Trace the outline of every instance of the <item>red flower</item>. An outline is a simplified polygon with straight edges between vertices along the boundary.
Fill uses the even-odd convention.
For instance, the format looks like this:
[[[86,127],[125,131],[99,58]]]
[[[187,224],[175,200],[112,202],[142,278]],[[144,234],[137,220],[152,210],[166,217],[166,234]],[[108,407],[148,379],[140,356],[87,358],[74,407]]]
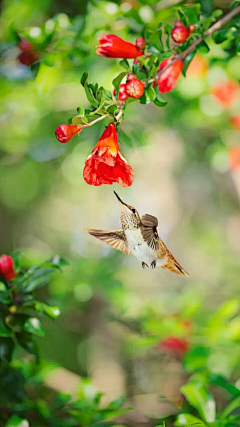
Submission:
[[[229,158],[230,166],[232,170],[240,170],[240,146],[236,146],[236,147],[231,148],[229,152]]]
[[[239,85],[237,81],[228,79],[230,80],[219,82],[212,88],[211,93],[215,96],[217,101],[223,106],[221,107],[231,107],[238,100],[239,96]]]
[[[183,22],[178,20],[174,22],[174,26],[177,27],[184,27],[185,26]]]
[[[188,29],[190,32],[194,32],[196,30],[196,26],[194,24],[190,24],[188,27]]]
[[[173,39],[176,43],[182,43],[186,41],[189,36],[189,31],[186,27],[182,26],[177,26],[172,30],[171,35]]]
[[[120,101],[124,101],[128,98],[128,94],[126,92],[126,84],[121,84],[119,88],[118,100]],[[116,95],[116,89],[114,89],[113,94],[115,97]]]
[[[12,257],[4,254],[0,256],[0,273],[6,280],[10,280],[14,278],[15,274],[14,269],[14,263]]]
[[[96,49],[96,53],[100,56],[115,58],[126,58],[130,59],[139,57],[139,56],[143,55],[143,52],[139,50],[136,46],[131,43],[127,42],[115,35],[111,34],[102,34],[100,38],[98,39],[100,44]]]
[[[158,347],[163,350],[176,356],[182,358],[187,351],[189,347],[187,340],[184,338],[180,338],[171,336],[166,338],[162,341]]]
[[[126,78],[127,80],[128,81],[133,79],[137,79],[137,76],[133,73],[129,73]]]
[[[62,143],[66,143],[67,142],[77,133],[81,131],[81,126],[77,125],[69,125],[65,124],[57,127],[55,131],[55,135],[58,141]]]
[[[238,130],[240,133],[240,114],[235,116],[234,116],[230,118],[230,122],[234,128]]]
[[[117,182],[124,187],[131,186],[133,181],[134,171],[121,154],[118,143],[118,136],[114,124],[110,123],[108,127],[106,128],[96,146],[92,152],[88,157],[85,163],[83,174],[84,180],[90,185],[99,186],[103,184],[107,184],[112,185],[113,182]]]
[[[159,86],[159,92],[162,93],[166,93],[171,91],[176,85],[179,77],[183,68],[183,61],[179,60],[176,61],[176,62],[160,75],[157,81]],[[174,58],[165,58],[161,63],[158,69],[158,72],[168,65],[172,62]]]
[[[22,40],[19,44],[19,48],[22,52],[18,55],[18,61],[22,64],[28,66],[32,65],[39,57],[38,53],[35,51],[35,47],[34,46],[30,41],[26,39],[27,40]]]
[[[144,38],[142,37],[138,37],[136,40],[136,47],[139,49],[144,49],[144,48],[146,44],[146,42]]]
[[[140,80],[136,79],[132,79],[126,83],[126,92],[128,96],[135,98],[139,98],[143,95],[144,91],[144,85]]]
[[[194,57],[187,69],[186,76],[189,77],[198,77],[205,76],[208,69],[208,61],[201,55],[197,53]]]

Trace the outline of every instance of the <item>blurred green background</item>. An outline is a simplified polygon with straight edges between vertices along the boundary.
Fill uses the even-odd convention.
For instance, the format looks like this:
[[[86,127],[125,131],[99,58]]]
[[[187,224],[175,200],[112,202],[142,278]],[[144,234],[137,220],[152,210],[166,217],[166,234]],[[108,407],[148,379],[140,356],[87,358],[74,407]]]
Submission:
[[[46,338],[40,342],[42,358],[57,363],[79,375],[91,377],[94,386],[105,393],[106,401],[125,393],[135,408],[140,423],[145,415],[164,416],[172,412],[181,399],[179,389],[190,373],[197,371],[221,375],[240,387],[240,318],[239,307],[240,251],[240,170],[230,168],[229,151],[239,144],[239,131],[231,126],[230,119],[240,111],[239,88],[235,100],[226,104],[212,95],[212,88],[230,79],[240,83],[240,57],[229,58],[223,48],[209,40],[210,53],[198,57],[199,63],[180,79],[176,89],[166,96],[168,103],[164,108],[133,103],[128,106],[119,136],[122,152],[135,171],[134,183],[129,189],[117,186],[88,187],[82,176],[85,160],[94,147],[104,129],[103,122],[85,130],[65,145],[61,145],[54,136],[55,128],[73,116],[78,106],[87,107],[88,102],[80,82],[81,74],[88,69],[91,80],[112,91],[112,80],[121,70],[117,60],[99,57],[94,53],[98,37],[102,32],[114,33],[133,43],[146,23],[173,22],[177,17],[171,2],[137,1],[108,2],[104,1],[4,0],[2,6],[1,27],[2,49],[1,79],[0,198],[0,253],[22,252],[23,263],[31,265],[57,253],[71,264],[61,276],[57,275],[49,287],[38,290],[39,298],[59,305],[62,313],[56,323],[46,322]],[[180,263],[190,274],[190,279],[182,278],[165,270],[144,270],[134,257],[127,257],[86,234],[79,227],[109,229],[119,229],[119,206],[112,190],[117,191],[124,201],[137,208],[140,214],[150,213],[159,219],[159,234]],[[17,35],[31,39],[39,52],[40,62],[31,68],[22,65],[16,60],[19,53]],[[190,348],[182,360],[159,349],[158,343],[167,336],[185,337]],[[68,380],[60,376],[54,387],[64,391],[68,388]],[[229,3],[213,5],[210,1],[202,4],[205,9],[219,6],[228,11]],[[44,47],[47,36],[52,37],[51,43]],[[183,327],[183,320],[191,325],[190,330]],[[225,396],[219,396],[220,405]]]

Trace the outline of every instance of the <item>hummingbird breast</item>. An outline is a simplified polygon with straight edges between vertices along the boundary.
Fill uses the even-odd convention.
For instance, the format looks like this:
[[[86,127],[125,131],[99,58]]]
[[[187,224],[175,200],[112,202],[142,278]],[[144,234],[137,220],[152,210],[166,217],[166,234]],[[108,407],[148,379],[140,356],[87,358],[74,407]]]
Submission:
[[[125,234],[127,239],[129,248],[130,248],[132,253],[136,258],[142,262],[146,263],[149,267],[151,265],[153,261],[157,261],[157,266],[160,266],[164,264],[165,260],[157,260],[157,254],[156,250],[153,249],[147,245],[142,236],[140,228],[136,228],[138,229],[127,229],[125,230]]]

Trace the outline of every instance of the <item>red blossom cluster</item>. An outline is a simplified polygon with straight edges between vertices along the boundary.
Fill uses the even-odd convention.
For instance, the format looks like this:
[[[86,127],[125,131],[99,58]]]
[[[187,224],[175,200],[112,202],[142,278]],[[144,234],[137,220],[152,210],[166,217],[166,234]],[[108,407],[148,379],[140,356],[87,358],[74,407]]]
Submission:
[[[86,182],[91,185],[98,186],[104,184],[111,184],[116,182],[123,186],[130,186],[133,181],[133,170],[122,155],[120,151],[116,129],[114,123],[110,123],[103,133],[92,153],[88,157],[85,164],[83,175]],[[134,63],[138,63],[138,57],[144,56],[144,50],[146,46],[146,40],[142,37],[137,38],[135,45],[126,41],[115,35],[111,34],[103,34],[99,39],[99,44],[96,49],[96,53],[100,56],[112,58],[117,58],[134,59]],[[158,83],[159,93],[166,93],[171,91],[175,86],[183,68],[183,63],[181,60],[175,61],[174,57],[162,60],[157,72],[161,75],[156,75],[155,84]],[[126,83],[121,83],[118,92],[118,96],[116,101],[117,92],[114,88],[113,95],[116,104],[121,108],[126,100],[130,97],[137,99],[143,97],[146,82],[140,81],[134,73],[129,73],[126,78]],[[81,126],[65,124],[58,126],[55,132],[56,137],[59,142],[64,143],[70,141],[73,136],[78,133],[84,128],[88,127],[92,123]],[[174,63],[162,72],[163,68],[172,62]]]
[[[14,264],[13,258],[5,254],[4,254],[0,256],[0,273],[2,277],[6,280],[11,280],[15,277]]]
[[[187,29],[182,21],[175,21],[174,25],[175,25],[171,33],[172,38],[175,42],[179,44],[185,42],[188,38],[189,37],[191,32],[194,32],[196,27],[195,26],[194,24],[190,24]]]
[[[189,346],[188,341],[184,338],[177,337],[173,336],[169,336],[162,340],[160,344],[158,346],[159,349],[164,351],[165,352],[173,355],[177,357],[182,358],[185,354],[189,348]]]

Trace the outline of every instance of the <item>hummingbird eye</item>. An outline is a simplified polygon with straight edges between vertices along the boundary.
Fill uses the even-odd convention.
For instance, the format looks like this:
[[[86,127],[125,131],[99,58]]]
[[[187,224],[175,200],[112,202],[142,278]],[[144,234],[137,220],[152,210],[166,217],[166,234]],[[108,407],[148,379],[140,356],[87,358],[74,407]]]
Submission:
[[[133,208],[132,207],[132,211],[135,215],[136,210]]]

